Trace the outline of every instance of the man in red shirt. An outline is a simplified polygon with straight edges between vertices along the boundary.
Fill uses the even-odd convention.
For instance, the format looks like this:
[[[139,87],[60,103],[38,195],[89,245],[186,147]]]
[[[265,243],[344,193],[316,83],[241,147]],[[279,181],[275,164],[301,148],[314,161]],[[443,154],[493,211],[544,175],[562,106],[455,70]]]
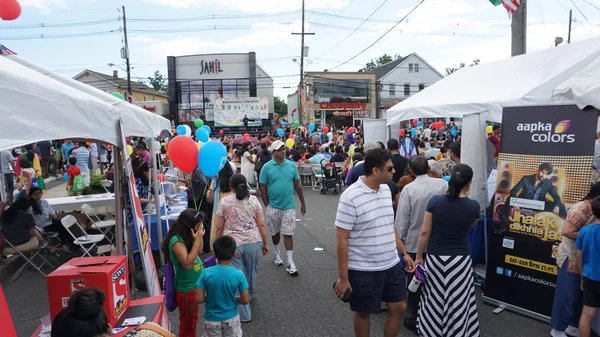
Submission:
[[[492,131],[493,129],[492,134],[489,135],[488,140],[494,145],[495,149],[495,153],[494,158],[497,158],[499,154],[500,148],[500,138],[499,136],[501,132],[501,126],[499,125],[494,125]]]

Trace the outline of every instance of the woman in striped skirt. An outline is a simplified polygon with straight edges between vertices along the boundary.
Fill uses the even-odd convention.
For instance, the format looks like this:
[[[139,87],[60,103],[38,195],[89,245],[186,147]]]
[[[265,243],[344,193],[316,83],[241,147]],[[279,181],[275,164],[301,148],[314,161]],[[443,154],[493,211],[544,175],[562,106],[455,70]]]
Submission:
[[[418,323],[420,335],[424,337],[474,337],[480,335],[473,279],[471,273],[471,263],[468,231],[477,224],[480,208],[477,202],[468,198],[473,172],[468,165],[460,164],[454,167],[448,186],[448,192],[444,195],[438,195],[431,198],[426,208],[423,227],[419,239],[416,263],[422,265],[424,250],[427,246],[427,255],[425,263],[426,278],[421,296]]]

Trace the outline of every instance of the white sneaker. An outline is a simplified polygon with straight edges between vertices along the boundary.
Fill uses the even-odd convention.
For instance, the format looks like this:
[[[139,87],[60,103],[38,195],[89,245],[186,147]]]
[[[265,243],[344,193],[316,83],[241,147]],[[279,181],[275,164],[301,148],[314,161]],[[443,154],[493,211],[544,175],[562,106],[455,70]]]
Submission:
[[[573,337],[579,337],[579,333],[578,328],[577,328],[573,326],[568,326],[566,330],[565,331],[566,335]]]
[[[280,266],[283,265],[283,261],[278,253],[275,253],[274,256],[274,263],[276,266]]]
[[[554,329],[552,329],[551,332],[551,336],[554,337],[568,337],[565,333],[564,331],[558,331]]]
[[[294,263],[292,262],[293,263],[288,263],[286,266],[286,272],[293,276],[297,276],[298,274],[297,268],[296,267]]]

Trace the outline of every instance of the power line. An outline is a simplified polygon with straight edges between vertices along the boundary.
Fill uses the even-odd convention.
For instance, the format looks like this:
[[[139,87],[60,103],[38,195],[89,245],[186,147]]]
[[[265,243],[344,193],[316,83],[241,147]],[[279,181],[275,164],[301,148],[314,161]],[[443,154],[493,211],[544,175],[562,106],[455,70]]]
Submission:
[[[344,42],[351,36],[367,22],[387,1],[388,0],[384,0],[369,16],[356,27],[353,31],[337,44],[329,50],[315,59],[316,60],[327,54],[336,48]]]
[[[70,22],[56,23],[44,23],[21,25],[13,25],[1,26],[0,30],[25,29],[44,28],[62,28],[69,27],[86,26],[99,25],[108,23],[112,23],[120,21],[120,17],[115,19],[108,19],[89,21]]]
[[[346,61],[335,67],[330,70],[332,70],[336,69],[351,61],[369,49],[382,39],[396,27],[403,21],[419,7],[426,0],[420,0],[415,7],[414,7],[403,17],[395,24],[381,36],[370,45],[357,54],[352,57]]]
[[[537,0],[537,2],[541,15],[544,26],[545,30],[546,28],[546,24],[543,11],[540,3],[540,0]]]
[[[575,3],[573,0],[570,0],[571,2],[580,14],[581,14],[591,27],[585,26],[591,31],[595,34],[598,35],[598,34],[595,29],[592,29],[593,26],[589,20],[585,15],[579,8]]]
[[[343,10],[338,13],[338,15],[340,15],[350,7],[355,1],[356,0],[351,0],[353,1],[349,2],[347,6],[345,6]],[[333,18],[329,21],[328,21],[326,25],[328,25],[332,23],[332,22],[336,20],[336,18]],[[322,30],[322,28],[314,32],[316,33]]]
[[[591,3],[587,0],[581,0],[583,1],[590,6],[600,11],[600,7],[597,6]]]

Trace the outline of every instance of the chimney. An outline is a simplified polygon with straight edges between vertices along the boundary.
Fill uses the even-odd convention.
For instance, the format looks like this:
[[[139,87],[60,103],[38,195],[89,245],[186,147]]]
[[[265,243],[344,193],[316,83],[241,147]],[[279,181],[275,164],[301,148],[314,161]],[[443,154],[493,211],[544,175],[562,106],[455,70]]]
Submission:
[[[114,78],[118,78],[118,70],[113,70],[113,76]]]

